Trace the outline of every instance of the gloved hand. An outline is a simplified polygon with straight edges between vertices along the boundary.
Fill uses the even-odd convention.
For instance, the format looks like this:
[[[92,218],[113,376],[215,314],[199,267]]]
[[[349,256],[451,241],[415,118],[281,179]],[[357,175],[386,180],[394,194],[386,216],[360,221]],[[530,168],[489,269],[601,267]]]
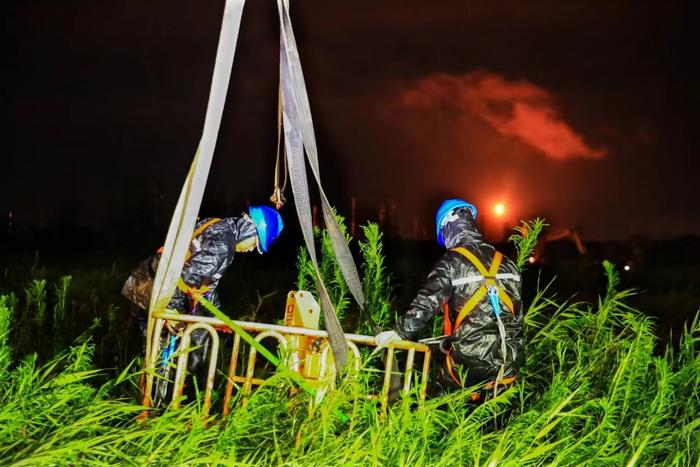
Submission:
[[[384,331],[380,333],[375,336],[375,341],[378,348],[386,347],[392,343],[397,342],[403,340],[393,329],[388,331]]]

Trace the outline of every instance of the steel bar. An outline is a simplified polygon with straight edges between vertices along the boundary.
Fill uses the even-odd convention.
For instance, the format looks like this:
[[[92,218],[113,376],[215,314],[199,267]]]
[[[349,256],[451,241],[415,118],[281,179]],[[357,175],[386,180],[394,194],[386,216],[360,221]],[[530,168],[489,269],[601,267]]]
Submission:
[[[216,318],[163,312],[154,314],[155,321],[151,360],[148,367],[154,370],[160,349],[160,338],[155,339],[155,333],[159,338],[166,320],[189,324],[180,342],[181,349],[188,349],[191,341],[191,332],[196,329],[206,329],[212,337],[213,341],[210,358],[204,405],[205,414],[209,411],[213,386],[219,342],[217,330],[229,329],[222,321]],[[385,360],[383,384],[379,394],[366,394],[367,399],[380,401],[382,416],[386,415],[388,409],[391,380],[395,373],[390,370],[395,363],[395,350],[406,350],[407,355],[402,392],[408,394],[412,385],[416,351],[424,354],[419,392],[420,404],[425,401],[431,361],[431,352],[429,347],[423,344],[407,341],[399,341],[389,346]],[[274,337],[282,348],[287,349],[289,344],[286,336],[304,336],[324,339],[320,350],[320,380],[334,387],[335,368],[331,361],[333,355],[327,341],[327,333],[321,330],[241,321],[233,321],[245,331],[256,333],[255,340],[259,342],[268,337]],[[254,377],[255,367],[258,352],[254,347],[250,347],[244,374],[237,375],[239,355],[242,343],[240,334],[234,333],[231,355],[224,398],[223,414],[228,415],[234,383],[241,383],[244,396],[244,404],[253,387],[263,385],[268,380]],[[352,368],[357,372],[361,371],[362,363],[358,345],[377,346],[373,336],[346,334],[346,341],[354,358]],[[182,394],[186,372],[188,352],[180,350],[173,392],[173,400],[176,407]],[[150,371],[151,387],[153,377]]]
[[[384,383],[382,388],[381,401],[381,412],[382,416],[386,415],[388,404],[389,392],[391,381],[392,374],[391,370],[394,359],[394,344],[390,344],[387,349],[387,356],[385,362],[385,368]]]
[[[254,373],[257,350],[253,346],[250,349],[246,375],[246,382],[244,386],[244,394],[249,395],[252,389],[252,381]],[[268,330],[260,333],[254,338],[259,342],[268,337],[274,337],[278,342],[281,348],[286,349],[287,345],[287,342],[283,335],[276,331],[272,330]]]
[[[188,326],[181,339],[176,373],[173,391],[172,403],[175,408],[179,407],[180,399],[183,391],[187,365],[190,350],[191,334],[194,330],[203,329],[207,331],[211,336],[212,340],[209,358],[209,367],[205,389],[204,412],[205,416],[208,414],[216,369],[216,363],[218,354],[219,340],[217,332],[210,324],[200,322]]]
[[[426,398],[429,374],[431,361],[431,351],[428,347],[428,350],[424,352],[424,359],[419,398],[420,403],[424,403]]]
[[[223,412],[224,416],[228,414],[229,410],[229,405],[234,383],[233,376],[235,376],[238,359],[238,355],[239,351],[241,338],[239,334],[234,335],[233,349],[232,347],[231,358],[227,378],[227,382],[223,404]]]
[[[160,337],[164,324],[164,320],[160,319],[156,319],[152,329],[151,328],[152,334],[150,341],[152,347],[149,351],[146,363],[146,370],[146,381],[145,388],[143,392],[143,405],[146,407],[152,407],[152,395],[154,375],[156,363],[160,349]]]
[[[404,375],[404,381],[403,392],[406,396],[409,393],[411,381],[413,367],[415,355],[415,349],[409,349],[408,351],[407,358]]]
[[[311,337],[324,338],[328,338],[328,332],[321,330],[260,323],[240,321],[233,320],[235,323],[245,330],[254,332],[273,331],[288,334],[302,335]],[[197,316],[171,313],[154,313],[154,317],[175,321],[188,322],[202,322],[221,327],[226,327],[222,320],[212,317]],[[398,350],[407,350],[414,348],[416,351],[423,352],[429,351],[429,347],[423,344],[410,341],[399,341],[392,343],[392,347]],[[360,335],[347,333],[345,336],[346,340],[359,344],[373,346],[377,346],[373,336]]]

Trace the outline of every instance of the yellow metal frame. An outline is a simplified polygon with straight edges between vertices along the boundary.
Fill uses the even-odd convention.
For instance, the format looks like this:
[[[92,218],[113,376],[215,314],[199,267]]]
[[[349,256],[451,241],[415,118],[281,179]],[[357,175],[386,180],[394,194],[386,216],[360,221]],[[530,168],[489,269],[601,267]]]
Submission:
[[[160,336],[167,320],[173,326],[183,322],[185,326],[176,354],[177,368],[173,390],[173,404],[177,407],[183,392],[191,335],[195,329],[206,329],[212,338],[210,349],[203,413],[208,416],[211,406],[211,398],[214,385],[220,339],[217,330],[231,332],[224,322],[216,318],[181,314],[168,309],[162,313],[152,313],[153,323],[151,339],[152,347],[146,367],[144,386],[144,406],[150,406],[155,370],[161,350],[160,345]],[[335,368],[328,343],[328,334],[323,330],[240,321],[233,322],[260,341],[269,337],[277,340],[280,348],[289,349],[290,338],[302,336],[321,340],[321,344],[316,352],[320,357],[319,378],[308,378],[300,371],[302,377],[315,383],[327,387],[332,385],[335,379]],[[368,398],[380,400],[382,414],[386,413],[388,405],[393,363],[395,359],[395,351],[407,351],[405,370],[399,374],[403,376],[402,394],[408,394],[413,386],[412,376],[416,353],[424,353],[424,358],[419,385],[419,400],[421,404],[425,401],[431,360],[431,349],[426,345],[408,341],[399,341],[388,346],[384,366],[384,375],[382,388],[380,394],[367,394]],[[233,345],[228,369],[227,382],[223,404],[223,415],[227,414],[235,383],[243,383],[242,390],[246,398],[252,391],[254,386],[261,386],[267,380],[254,377],[254,372],[257,359],[257,350],[250,346],[245,372],[241,374],[237,373],[241,341],[241,335],[233,333]],[[361,359],[358,345],[376,347],[375,339],[371,336],[352,334],[345,334],[349,349],[354,358],[351,368],[356,372],[361,371]],[[292,364],[291,369],[299,371]]]

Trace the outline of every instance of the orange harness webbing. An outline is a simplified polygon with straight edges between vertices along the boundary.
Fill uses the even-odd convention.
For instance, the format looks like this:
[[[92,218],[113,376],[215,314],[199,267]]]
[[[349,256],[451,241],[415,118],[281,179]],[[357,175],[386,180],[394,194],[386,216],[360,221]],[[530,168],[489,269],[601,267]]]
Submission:
[[[461,325],[471,311],[487,296],[489,287],[496,287],[499,298],[507,307],[514,316],[515,312],[513,302],[511,298],[502,287],[498,285],[495,278],[502,261],[503,256],[500,252],[496,252],[488,270],[478,258],[470,251],[463,247],[459,247],[452,250],[458,252],[468,260],[479,272],[484,277],[484,282],[481,286],[467,301],[462,307],[455,320],[454,325],[450,319],[448,303],[443,303],[444,323],[443,335],[448,336],[452,336]],[[446,356],[446,365],[448,372],[455,383],[461,387],[464,385],[454,370],[454,363],[452,357],[452,349],[451,347]],[[515,379],[515,377],[501,378],[498,382],[499,385],[511,384]],[[493,388],[496,383],[496,380],[486,384],[485,389]],[[477,397],[472,396],[472,400],[478,400],[478,393],[475,393]]]

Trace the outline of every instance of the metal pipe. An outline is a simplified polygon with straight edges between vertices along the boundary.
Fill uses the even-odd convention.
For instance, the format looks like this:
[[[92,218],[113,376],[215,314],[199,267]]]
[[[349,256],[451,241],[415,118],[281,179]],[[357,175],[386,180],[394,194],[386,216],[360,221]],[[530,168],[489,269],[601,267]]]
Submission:
[[[404,375],[404,379],[403,394],[407,395],[409,393],[413,367],[415,355],[415,349],[409,349],[408,352],[405,370]]]
[[[214,383],[214,379],[216,374],[216,365],[218,356],[219,340],[218,334],[213,327],[209,326],[208,332],[212,336],[212,340],[209,364],[209,369],[207,375],[205,394],[205,398],[203,408],[204,416],[207,417],[210,409]]]
[[[395,350],[408,350],[402,393],[407,394],[410,390],[416,352],[422,352],[424,357],[419,394],[420,403],[425,402],[431,359],[431,351],[428,345],[407,341],[400,341],[389,346],[384,371],[384,382],[380,394],[366,395],[371,399],[379,399],[381,403],[381,412],[383,416],[387,412],[393,361],[395,360]],[[248,332],[258,333],[255,338],[258,342],[268,337],[274,337],[283,349],[290,347],[286,335],[306,336],[323,339],[320,362],[320,378],[333,388],[335,383],[335,367],[330,363],[331,355],[327,340],[327,333],[321,330],[239,321],[234,322]],[[225,324],[217,318],[167,313],[154,313],[156,320],[154,335],[160,336],[165,320],[190,323],[181,341],[181,349],[187,349],[191,341],[191,332],[195,329],[207,329],[213,340],[205,397],[205,413],[209,412],[219,341],[215,326],[227,328]],[[250,348],[245,374],[240,376],[236,375],[241,344],[241,336],[235,333],[227,380],[223,411],[224,415],[228,414],[234,383],[243,383],[243,391],[245,395],[251,394],[253,385],[262,385],[267,380],[253,377],[258,351],[254,348]],[[357,372],[361,371],[362,363],[361,357],[357,344],[376,346],[373,336],[346,334],[348,346],[354,357],[353,369]],[[187,351],[179,357],[173,392],[173,399],[177,407],[177,400],[182,394],[186,373]],[[154,369],[160,347],[160,339],[154,339],[150,367]],[[151,371],[149,391],[152,391],[153,377]]]
[[[391,382],[391,378],[392,374],[391,369],[393,365],[394,355],[394,345],[392,344],[387,347],[387,356],[385,360],[385,368],[384,383],[382,388],[381,399],[381,416],[387,415],[386,414],[388,403],[389,391]]]
[[[348,340],[347,343],[349,348],[353,354],[354,358],[354,365],[353,365],[356,372],[359,373],[359,372],[361,368],[361,356],[359,350],[355,344],[354,342]]]
[[[277,325],[233,320],[235,324],[247,331],[257,332],[272,331],[288,334],[300,335],[319,338],[328,338],[328,332],[321,330]],[[189,322],[199,322],[208,323],[214,326],[227,327],[224,322],[216,318],[212,317],[196,316],[164,312],[162,313],[154,313],[155,317],[174,321]],[[408,350],[413,347],[420,352],[424,352],[430,349],[426,345],[410,341],[399,341],[391,344],[396,350]],[[356,334],[345,334],[346,339],[355,343],[372,346],[377,346],[373,336],[360,335]]]
[[[334,365],[330,364],[329,357],[331,354],[331,350],[330,346],[326,340],[323,346],[321,351],[319,371],[319,380],[324,381],[330,384],[331,388],[335,388],[335,376],[336,374]],[[316,402],[320,401],[323,398],[321,397]]]
[[[319,375],[319,379],[323,381],[329,382],[333,389],[335,386],[335,381],[336,371],[334,363],[330,360],[332,356],[331,348],[327,340],[324,343],[321,351]],[[361,356],[356,344],[348,340],[346,342],[353,355],[353,368],[358,375],[361,368]]]
[[[425,401],[427,393],[428,380],[431,362],[431,350],[429,349],[424,352],[424,358],[422,374],[421,383],[419,394],[419,401],[422,405]]]
[[[211,403],[211,396],[216,369],[216,363],[218,355],[219,339],[217,332],[210,324],[202,322],[188,325],[182,337],[179,351],[178,362],[173,391],[173,407],[179,407],[179,400],[182,395],[186,373],[186,369],[190,350],[191,334],[195,329],[203,329],[207,331],[212,339],[209,360],[209,366],[205,389],[205,398],[203,407],[204,415],[208,415]]]
[[[234,334],[234,339],[227,379],[227,383],[223,403],[223,415],[226,416],[229,412],[229,404],[233,388],[234,379],[232,378],[235,376],[238,359],[238,353],[239,351],[241,338],[239,334]]]
[[[151,342],[151,347],[145,367],[146,371],[145,384],[145,388],[143,388],[143,405],[146,407],[152,407],[152,393],[154,376],[156,363],[160,349],[160,337],[164,324],[164,320],[160,319],[156,319],[152,329]],[[145,411],[143,415],[145,417]]]
[[[251,346],[249,354],[246,376],[246,381],[243,390],[246,395],[250,393],[252,389],[252,383],[254,372],[257,353],[256,348]],[[286,349],[287,347],[287,342],[283,335],[276,331],[272,330],[268,330],[260,333],[255,337],[256,341],[261,342],[263,338],[272,337],[278,340],[278,342],[281,348]]]

